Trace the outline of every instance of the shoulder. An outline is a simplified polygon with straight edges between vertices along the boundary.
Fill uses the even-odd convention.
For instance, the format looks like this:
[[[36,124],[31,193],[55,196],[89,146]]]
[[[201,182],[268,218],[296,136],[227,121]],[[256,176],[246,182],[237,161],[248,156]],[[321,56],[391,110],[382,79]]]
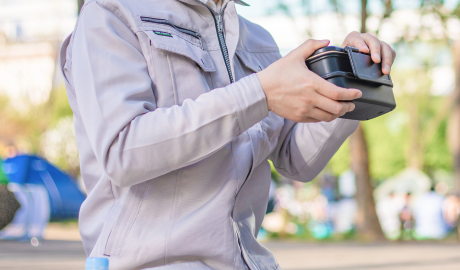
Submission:
[[[171,4],[168,5],[167,3],[172,1],[156,0],[91,0],[87,0],[82,10],[82,15],[88,9],[97,8],[96,5],[103,9],[98,10],[100,13],[107,12],[111,13],[128,26],[131,30],[135,31],[141,26],[142,22],[139,18],[146,12],[164,12],[170,8]]]
[[[278,52],[279,50],[277,45],[271,34],[265,29],[261,26],[252,22],[241,16],[237,16],[239,17],[239,24],[240,38],[238,46],[241,49],[249,51],[253,51],[255,50],[263,52]]]

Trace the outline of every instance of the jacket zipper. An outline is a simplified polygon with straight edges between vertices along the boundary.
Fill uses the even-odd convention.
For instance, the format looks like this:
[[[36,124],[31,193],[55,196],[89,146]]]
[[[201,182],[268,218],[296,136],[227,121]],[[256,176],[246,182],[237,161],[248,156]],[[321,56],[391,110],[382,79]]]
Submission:
[[[175,29],[180,32],[191,36],[199,40],[201,45],[202,50],[203,49],[202,38],[200,33],[184,28],[180,27],[175,25],[169,21],[164,19],[153,18],[149,17],[142,16],[140,17],[142,21],[166,25],[173,27]]]
[[[228,4],[228,1],[227,3],[218,14],[207,5],[197,0],[196,1],[205,6],[210,10],[214,20],[217,34],[221,51],[223,56],[226,67],[230,81],[230,83],[233,83],[234,81],[231,69],[230,59],[229,57],[228,48],[227,48],[224,34],[223,19],[223,14]]]

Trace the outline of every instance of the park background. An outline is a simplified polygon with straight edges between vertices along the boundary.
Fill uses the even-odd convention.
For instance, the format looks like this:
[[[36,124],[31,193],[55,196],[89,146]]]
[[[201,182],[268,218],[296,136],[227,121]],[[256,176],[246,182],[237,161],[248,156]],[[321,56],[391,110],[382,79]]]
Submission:
[[[259,236],[262,241],[285,239],[310,243],[352,241],[368,243],[378,241],[421,241],[426,238],[435,239],[443,243],[456,243],[459,237],[454,225],[446,222],[443,235],[439,237],[418,236],[412,228],[405,228],[401,222],[387,230],[378,217],[379,202],[394,196],[394,209],[406,205],[412,210],[420,198],[434,187],[436,193],[444,198],[459,196],[460,186],[460,0],[323,0],[319,1],[299,0],[247,0],[251,7],[237,6],[239,14],[267,29],[279,45],[281,54],[285,55],[309,38],[331,40],[332,45],[339,46],[349,32],[356,31],[372,33],[395,48],[397,57],[391,73],[397,105],[394,111],[381,117],[362,123],[359,128],[339,150],[321,174],[312,182],[305,184],[284,179],[272,169],[273,186],[270,209]],[[68,103],[63,79],[59,69],[59,50],[63,40],[74,28],[82,1],[72,0],[0,0],[0,158],[7,159],[18,154],[34,154],[44,158],[73,177],[84,190],[79,173],[79,163],[73,127],[72,112]],[[76,220],[49,223],[44,239],[78,240]],[[409,202],[404,201],[408,193],[412,194]],[[346,212],[350,215],[339,215]]]

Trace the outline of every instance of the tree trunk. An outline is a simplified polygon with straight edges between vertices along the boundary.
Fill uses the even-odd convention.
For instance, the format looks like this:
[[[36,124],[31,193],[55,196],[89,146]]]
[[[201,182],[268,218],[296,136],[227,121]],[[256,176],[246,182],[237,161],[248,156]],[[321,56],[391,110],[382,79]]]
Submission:
[[[77,0],[78,12],[79,15],[81,9],[84,4],[85,0]]]
[[[358,231],[363,238],[370,241],[379,240],[384,240],[385,238],[380,225],[376,212],[373,194],[374,189],[371,183],[371,179],[369,169],[369,162],[368,151],[364,131],[361,124],[360,124],[357,129],[350,138],[350,148],[352,160],[352,169],[355,173],[356,185],[356,198],[358,205],[358,210],[356,222],[356,226]]]
[[[373,196],[373,187],[371,183],[371,179],[369,169],[369,165],[368,150],[364,132],[362,125],[360,124],[355,132],[350,137],[351,166],[355,174],[357,190],[356,197],[358,205],[357,223],[356,226],[358,231],[364,239],[371,241],[378,240],[384,240],[385,238],[378,220],[375,208],[375,204]],[[366,32],[367,6],[367,0],[362,0],[362,9],[361,20],[362,24],[361,29],[362,33]]]
[[[460,42],[457,42],[454,48],[455,78],[456,76],[455,87],[452,96],[454,102],[452,112],[449,121],[449,128],[448,132],[450,148],[452,152],[454,163],[455,182],[454,184],[457,195],[460,195]]]
[[[361,28],[360,32],[363,33],[365,33],[367,30],[366,23],[368,15],[367,10],[367,0],[361,0],[361,4],[362,8],[361,13]]]

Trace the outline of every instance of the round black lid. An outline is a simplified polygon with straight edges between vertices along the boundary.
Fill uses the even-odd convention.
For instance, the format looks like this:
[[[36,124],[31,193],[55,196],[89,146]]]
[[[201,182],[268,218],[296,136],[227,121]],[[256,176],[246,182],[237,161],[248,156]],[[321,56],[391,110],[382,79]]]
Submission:
[[[315,51],[310,57],[321,53],[333,51],[338,52],[345,52],[344,48],[335,46],[329,46],[322,48]]]

